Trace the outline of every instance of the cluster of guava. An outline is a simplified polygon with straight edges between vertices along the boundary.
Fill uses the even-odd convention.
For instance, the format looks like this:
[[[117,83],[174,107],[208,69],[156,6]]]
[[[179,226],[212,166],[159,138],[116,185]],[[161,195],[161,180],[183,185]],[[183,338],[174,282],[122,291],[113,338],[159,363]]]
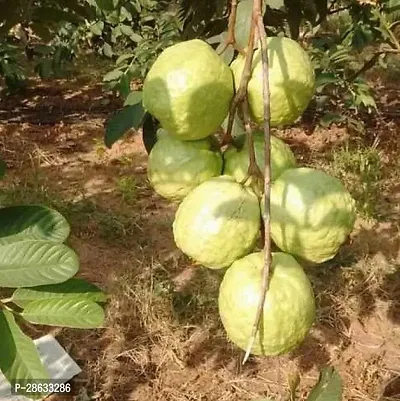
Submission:
[[[249,165],[249,150],[241,120],[235,120],[233,143],[221,151],[216,134],[221,126],[226,126],[231,102],[238,87],[244,66],[244,57],[239,54],[229,67],[206,41],[192,40],[170,46],[158,57],[144,81],[143,103],[147,111],[161,123],[157,141],[149,154],[148,165],[148,178],[155,191],[165,198],[179,203],[173,225],[173,234],[177,247],[195,262],[211,269],[227,268],[220,287],[219,300],[220,317],[230,340],[242,349],[246,349],[255,317],[260,295],[264,259],[262,250],[256,248],[262,223],[263,198],[255,193],[250,185],[243,184]],[[251,353],[259,355],[277,355],[291,351],[303,341],[315,319],[315,300],[311,284],[298,260],[320,263],[333,258],[352,230],[355,219],[354,200],[339,180],[317,169],[299,166],[289,146],[276,136],[271,136],[271,236],[275,244],[281,251],[272,253],[272,271],[259,332]],[[280,127],[294,123],[304,112],[314,94],[315,86],[314,70],[307,54],[297,42],[283,37],[269,37],[268,42],[271,127]],[[251,77],[248,87],[248,99],[252,118],[255,124],[263,124],[263,101],[262,68],[260,51],[256,49],[253,60]],[[257,164],[264,169],[264,134],[256,130],[253,134]]]

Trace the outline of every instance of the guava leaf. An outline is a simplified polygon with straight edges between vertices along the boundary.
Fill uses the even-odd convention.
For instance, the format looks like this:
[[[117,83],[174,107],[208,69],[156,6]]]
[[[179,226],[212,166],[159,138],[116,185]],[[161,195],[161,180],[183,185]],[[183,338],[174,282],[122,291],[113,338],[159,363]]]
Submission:
[[[137,130],[140,126],[145,115],[145,111],[143,107],[142,102],[132,105],[126,106],[110,119],[106,126],[105,139],[105,143],[108,148],[111,148],[113,144],[123,136],[129,129],[133,129]]]
[[[243,48],[247,47],[250,31],[252,18],[253,0],[242,0],[238,3],[237,10],[237,14],[235,28],[235,38],[238,45]],[[265,1],[263,4],[263,14],[265,13],[266,7]]]
[[[345,116],[342,115],[337,113],[328,112],[326,113],[325,113],[323,117],[322,116],[319,122],[322,127],[328,127],[333,123],[340,123],[345,121],[346,120]]]
[[[27,304],[21,315],[26,320],[34,324],[84,329],[98,328],[102,326],[105,317],[103,308],[95,302],[84,299],[49,299],[33,301]]]
[[[124,106],[132,105],[131,106],[138,104],[142,101],[142,91],[134,91],[130,92],[126,99],[124,103]]]
[[[105,294],[96,286],[80,278],[72,278],[62,283],[51,285],[40,286],[31,288],[20,288],[15,291],[11,297],[11,301],[23,308],[29,303],[37,300],[60,299],[84,299],[95,302],[105,302],[107,298]]]
[[[26,335],[25,335],[17,324],[12,313],[4,309],[0,311],[0,356],[0,369],[9,382],[18,380],[23,381],[41,380],[43,381],[49,378],[49,374],[42,364],[36,347],[33,341]]]
[[[89,28],[94,35],[101,36],[104,28],[104,22],[102,21],[98,21],[90,26]]]
[[[103,82],[107,82],[114,81],[120,79],[124,72],[117,68],[107,73],[103,78]]]
[[[159,127],[159,125],[155,119],[148,113],[147,113],[145,117],[143,125],[142,140],[146,150],[147,154],[151,154],[150,153],[153,147],[157,141],[157,131]]]
[[[64,245],[45,241],[28,240],[0,246],[0,287],[14,288],[25,287],[32,287],[41,285],[54,284],[63,282],[74,276],[77,272],[79,268],[79,259],[75,252],[71,249]]]
[[[41,205],[21,205],[17,206],[5,207],[0,209],[0,245],[3,245],[26,240],[43,240],[60,243],[64,242],[70,234],[70,227],[66,219],[57,211]]]
[[[324,368],[320,373],[319,381],[309,394],[307,401],[341,401],[343,389],[342,388],[342,381],[339,375],[333,367]]]

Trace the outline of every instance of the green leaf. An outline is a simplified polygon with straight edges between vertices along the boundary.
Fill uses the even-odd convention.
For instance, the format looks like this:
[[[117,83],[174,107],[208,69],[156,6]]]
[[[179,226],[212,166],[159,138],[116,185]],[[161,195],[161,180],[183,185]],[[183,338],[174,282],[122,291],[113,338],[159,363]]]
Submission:
[[[107,298],[105,294],[96,286],[82,279],[76,278],[72,278],[62,283],[51,285],[47,285],[30,288],[20,288],[15,291],[12,296],[11,301],[23,308],[29,303],[36,300],[59,299],[84,299],[95,302],[105,302]]]
[[[133,129],[137,130],[140,126],[142,122],[145,112],[141,102],[131,106],[126,106],[110,119],[106,126],[105,139],[105,145],[109,148],[126,133],[129,129]]]
[[[151,154],[150,153],[153,147],[157,141],[157,133],[159,126],[159,125],[156,119],[152,117],[149,113],[146,113],[143,124],[142,141],[145,147],[147,154]]]
[[[0,245],[8,244],[25,240],[43,240],[61,243],[65,241],[69,235],[70,231],[70,227],[67,221],[58,211],[39,205],[22,205],[18,206],[5,207],[0,209]]]
[[[320,374],[319,381],[309,394],[307,401],[342,401],[342,392],[343,392],[341,379],[339,375],[333,367],[329,367],[322,370]]]
[[[125,20],[132,21],[132,16],[130,12],[129,12],[123,5],[120,10],[120,20],[121,22]]]
[[[34,324],[67,327],[84,329],[97,328],[103,325],[105,317],[103,308],[95,302],[84,299],[51,299],[47,300],[39,300],[28,303],[21,315],[24,319]]]
[[[1,159],[0,160],[0,178],[1,180],[4,176],[6,172],[7,167],[5,162]]]
[[[117,58],[116,63],[116,65],[120,65],[121,64],[125,61],[129,59],[131,59],[135,56],[134,55],[133,53],[129,53],[127,54],[123,54]]]
[[[98,7],[102,10],[107,11],[111,11],[115,8],[113,0],[95,0]]]
[[[120,79],[124,72],[118,69],[114,69],[106,74],[103,78],[103,82],[107,82],[114,81]]]
[[[320,120],[320,125],[326,128],[330,126],[333,123],[340,123],[346,120],[345,116],[344,116],[340,114],[329,112],[327,112]]]
[[[237,44],[243,48],[247,47],[250,31],[252,17],[253,0],[241,0],[238,5],[237,9],[237,13],[235,29],[235,37]]]
[[[53,68],[53,64],[51,59],[49,58],[44,58],[35,66],[35,70],[39,75],[41,79],[46,79],[50,77],[52,73]]]
[[[129,94],[131,90],[130,85],[130,80],[127,74],[123,74],[118,84],[118,90],[120,94],[120,96],[124,99],[126,99]]]
[[[76,254],[73,250],[62,244],[58,244],[45,241],[39,241],[29,240],[0,246],[0,287],[16,288],[17,287],[32,287],[40,285],[54,284],[62,282],[67,280],[75,275],[79,268],[79,260]]]
[[[112,49],[111,45],[106,42],[105,42],[103,46],[103,54],[107,57],[111,58],[113,55],[114,54]]]
[[[126,99],[124,103],[124,106],[133,105],[135,105],[141,102],[142,100],[142,91],[134,91],[130,92]]]
[[[94,35],[101,36],[104,28],[104,23],[103,21],[99,21],[91,25],[90,26],[89,28]]]
[[[237,17],[235,27],[235,38],[238,44],[243,48],[247,47],[250,32],[252,16],[253,0],[242,0],[238,3],[237,12]],[[263,14],[265,13],[266,7],[265,1],[263,4]]]
[[[130,38],[133,42],[138,43],[143,40],[143,37],[140,35],[136,33],[132,33],[134,34],[130,35]]]
[[[42,364],[36,347],[34,343],[28,336],[24,334],[15,321],[13,314],[6,310],[0,310],[0,356],[0,370],[9,381],[18,380],[24,381],[35,380],[45,380],[49,378],[49,374]]]
[[[282,9],[284,6],[284,0],[266,0],[266,5],[273,9]]]
[[[316,80],[316,88],[321,89],[321,87],[323,87],[329,84],[336,83],[338,82],[338,77],[335,75],[337,74],[329,73],[321,73],[317,75]]]

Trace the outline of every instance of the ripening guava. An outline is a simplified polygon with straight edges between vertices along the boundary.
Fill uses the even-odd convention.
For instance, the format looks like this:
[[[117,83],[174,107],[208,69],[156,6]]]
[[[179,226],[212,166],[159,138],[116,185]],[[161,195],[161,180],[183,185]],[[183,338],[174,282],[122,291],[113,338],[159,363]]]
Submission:
[[[233,176],[238,182],[242,182],[246,178],[249,165],[249,150],[246,135],[242,135],[236,139],[233,145],[229,146],[223,155],[224,159],[224,174]],[[274,181],[287,169],[295,167],[296,163],[295,157],[289,146],[284,141],[272,135],[270,136],[271,150],[271,180]],[[257,163],[263,173],[265,164],[264,139],[264,133],[260,132],[254,132],[253,134],[255,151]]]
[[[260,212],[259,200],[252,190],[239,184],[231,176],[220,176],[204,182],[191,191],[178,207],[173,225],[173,232],[176,245],[184,253],[198,263],[209,268],[218,269],[231,265],[235,260],[253,251],[259,234],[261,217]]]
[[[292,124],[301,116],[308,106],[315,92],[315,75],[313,66],[307,52],[294,40],[284,37],[269,37],[267,42],[269,67],[270,109],[271,118],[270,123],[272,127],[282,126]],[[264,116],[263,95],[263,75],[260,49],[257,49],[254,54],[251,78],[248,85],[248,96],[251,114],[256,123],[262,124]],[[240,55],[231,64],[236,88],[238,88],[245,61],[244,56]]]
[[[356,219],[355,201],[339,179],[329,175],[323,171],[306,167],[288,169],[271,185],[271,236],[276,245],[283,251],[314,263],[321,263],[333,258],[352,230]],[[262,210],[265,202],[261,202]]]
[[[144,81],[143,90],[143,104],[146,110],[157,119],[163,128],[180,140],[192,140],[203,139],[216,131],[221,125],[228,113],[231,100],[234,93],[233,75],[229,67],[218,55],[209,44],[201,40],[195,39],[173,45],[164,50],[158,57],[149,71]]]
[[[259,328],[251,353],[256,355],[271,356],[283,354],[289,352],[301,344],[308,333],[315,319],[315,300],[311,284],[303,269],[291,255],[284,253],[272,253],[272,262],[270,280]],[[219,289],[219,314],[228,337],[239,348],[246,350],[251,334],[261,293],[262,273],[264,258],[263,252],[256,252],[236,261],[227,269]]]
[[[158,135],[158,140],[149,154],[147,170],[148,178],[155,191],[164,198],[175,201],[182,200],[190,191],[203,182],[213,177],[220,175],[222,170],[222,156],[216,138],[211,136],[204,139],[193,141],[181,141],[173,137],[164,131]]]

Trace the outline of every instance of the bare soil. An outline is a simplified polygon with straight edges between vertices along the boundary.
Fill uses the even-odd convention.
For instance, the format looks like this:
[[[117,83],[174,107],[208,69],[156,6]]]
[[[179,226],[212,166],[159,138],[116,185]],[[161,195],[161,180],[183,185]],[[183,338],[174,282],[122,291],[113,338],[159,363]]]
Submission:
[[[55,397],[51,400],[186,401],[250,401],[255,398],[271,396],[278,400],[287,399],[288,378],[297,372],[301,375],[298,397],[303,400],[318,378],[319,370],[328,365],[336,366],[344,382],[344,400],[381,401],[400,400],[400,195],[398,154],[400,149],[398,103],[399,90],[386,84],[376,85],[382,94],[382,113],[367,120],[365,133],[361,136],[339,127],[311,130],[303,124],[277,134],[289,143],[298,156],[299,163],[316,165],[335,172],[333,155],[335,151],[355,143],[362,148],[374,146],[381,156],[381,178],[371,186],[380,186],[374,202],[378,219],[359,218],[354,233],[335,259],[321,266],[307,269],[315,290],[318,306],[317,322],[302,346],[290,355],[272,358],[251,357],[245,366],[241,365],[242,352],[228,342],[218,317],[217,295],[221,274],[195,266],[175,248],[172,235],[172,223],[176,206],[162,199],[153,192],[146,179],[147,156],[139,134],[131,133],[108,150],[103,145],[104,123],[121,104],[119,100],[103,92],[101,86],[88,81],[61,80],[37,84],[23,95],[0,100],[0,151],[9,168],[5,180],[1,183],[3,204],[41,202],[54,206],[67,216],[73,228],[69,244],[78,252],[81,262],[81,276],[98,285],[109,294],[106,326],[102,329],[86,331],[27,327],[35,337],[52,332],[84,370],[73,381],[78,397]]]

